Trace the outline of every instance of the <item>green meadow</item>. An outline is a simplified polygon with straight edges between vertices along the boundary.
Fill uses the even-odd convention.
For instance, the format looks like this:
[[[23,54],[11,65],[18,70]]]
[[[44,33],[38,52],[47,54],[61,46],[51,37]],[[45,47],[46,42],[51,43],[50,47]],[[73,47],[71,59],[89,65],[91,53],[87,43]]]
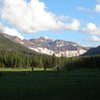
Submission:
[[[4,71],[5,72],[25,72],[23,71],[27,72],[28,70],[28,72],[32,71],[32,69],[33,68],[0,68],[0,72]],[[44,70],[43,66],[42,68],[36,67],[35,69],[34,67],[33,71],[44,71]],[[51,68],[46,68],[47,71],[53,71],[55,69]]]
[[[35,71],[31,71],[31,69],[25,69],[21,70],[17,69],[0,69],[0,100],[100,100],[100,70],[94,70],[90,69],[67,71],[52,71],[54,70],[43,71],[43,69],[36,68]]]

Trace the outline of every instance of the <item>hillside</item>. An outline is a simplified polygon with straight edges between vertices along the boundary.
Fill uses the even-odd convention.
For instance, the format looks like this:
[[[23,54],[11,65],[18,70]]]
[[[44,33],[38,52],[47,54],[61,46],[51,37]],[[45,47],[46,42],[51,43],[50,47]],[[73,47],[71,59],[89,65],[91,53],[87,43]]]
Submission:
[[[97,46],[99,47],[92,48],[88,50],[84,55],[83,53],[84,57],[86,55],[90,56],[93,55],[100,55],[100,46]]]
[[[10,52],[12,51],[17,52],[28,53],[32,53],[34,52],[23,45],[20,44],[16,42],[11,39],[8,38],[3,35],[5,34],[0,33],[0,51],[10,51]]]
[[[30,39],[26,40],[28,39],[23,39],[23,40],[18,37],[14,36],[13,37],[6,34],[5,35],[5,36],[14,42],[18,43],[32,50],[41,54],[51,55],[55,54],[55,56],[59,57],[63,56],[65,57],[69,57],[78,56],[86,52],[88,49],[87,47],[84,47],[76,43],[70,41],[60,40],[61,39],[54,40],[47,38],[43,37],[35,38],[37,39],[32,38],[34,39]]]
[[[47,38],[43,37],[39,37],[39,38],[27,40],[23,41],[23,45],[24,44],[28,47],[35,51],[36,51],[40,53],[51,55],[56,54],[54,55],[58,57],[62,56],[67,57],[71,57],[78,56],[86,52],[88,49],[87,47],[84,47],[74,42],[70,41],[60,40],[61,39],[54,40]]]
[[[23,39],[23,40],[16,36],[12,36],[2,33],[4,34],[0,34],[1,35],[0,37],[2,38],[0,42],[2,43],[0,44],[2,49],[7,49],[11,51],[13,48],[15,51],[18,50],[20,51],[21,49],[22,53],[24,48],[24,52],[36,52],[40,54],[53,55],[53,54],[58,57],[64,56],[65,57],[71,57],[78,56],[86,52],[89,48],[85,47],[82,46],[74,42],[57,39],[57,40],[48,39],[50,38],[41,37],[34,39],[35,38],[31,39],[27,40],[28,39]]]

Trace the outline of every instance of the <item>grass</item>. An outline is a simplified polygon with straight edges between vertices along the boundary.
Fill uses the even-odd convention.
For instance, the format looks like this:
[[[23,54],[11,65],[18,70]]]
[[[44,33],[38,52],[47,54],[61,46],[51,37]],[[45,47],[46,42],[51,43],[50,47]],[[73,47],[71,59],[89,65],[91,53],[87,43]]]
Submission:
[[[47,71],[48,72],[40,71],[33,71],[35,72],[29,71],[1,71],[0,74],[0,100],[100,100],[100,71],[98,70],[76,70],[74,71],[69,72],[65,72]]]
[[[21,72],[28,71],[32,71],[32,68],[0,68],[0,71],[9,72]],[[34,71],[44,71],[44,68],[41,68],[38,67],[34,68]],[[53,71],[53,69],[52,68],[48,68],[45,70],[49,71]]]

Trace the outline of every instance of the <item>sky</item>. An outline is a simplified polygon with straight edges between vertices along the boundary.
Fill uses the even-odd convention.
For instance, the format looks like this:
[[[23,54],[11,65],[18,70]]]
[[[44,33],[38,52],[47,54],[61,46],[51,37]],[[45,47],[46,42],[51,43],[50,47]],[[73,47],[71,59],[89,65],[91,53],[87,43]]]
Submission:
[[[84,46],[96,46],[100,45],[100,0],[0,0],[0,29],[1,31],[10,35],[17,36],[23,39],[28,39],[37,38],[41,36],[43,36],[54,40],[59,39],[68,41],[72,41]]]

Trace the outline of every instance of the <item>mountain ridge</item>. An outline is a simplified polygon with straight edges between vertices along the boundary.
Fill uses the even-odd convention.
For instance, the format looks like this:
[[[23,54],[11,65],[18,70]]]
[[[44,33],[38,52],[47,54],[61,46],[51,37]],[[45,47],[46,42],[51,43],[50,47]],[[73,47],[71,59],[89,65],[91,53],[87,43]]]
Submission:
[[[100,44],[99,46],[92,48],[90,48],[87,52],[82,55],[84,56],[91,56],[96,55],[100,55]]]
[[[73,42],[69,41],[61,40],[60,39],[54,40],[50,39],[46,39],[43,37],[39,37],[41,38],[34,39],[24,40],[20,41],[21,44],[23,44],[29,48],[39,53],[41,53],[51,55],[55,54],[56,56],[60,57],[61,56],[70,57],[74,56],[78,56],[82,54],[87,51],[87,48],[81,46]],[[18,40],[16,41],[20,42]]]
[[[14,52],[18,52],[27,53],[29,54],[34,52],[26,47],[27,46],[22,45],[15,41],[14,40],[15,37],[10,36],[6,34],[2,34],[0,31],[0,51]]]
[[[69,41],[61,40],[60,39],[54,40],[47,38],[46,38],[42,36],[38,38],[28,39],[29,40],[25,39],[20,39],[20,38],[16,36],[12,36],[5,34],[3,34],[3,35],[14,42],[19,43],[28,48],[36,52],[43,54],[51,55],[55,54],[55,56],[60,57],[62,56],[67,57],[71,57],[78,56],[86,52],[89,48],[87,47],[80,46],[80,45],[74,42]]]

